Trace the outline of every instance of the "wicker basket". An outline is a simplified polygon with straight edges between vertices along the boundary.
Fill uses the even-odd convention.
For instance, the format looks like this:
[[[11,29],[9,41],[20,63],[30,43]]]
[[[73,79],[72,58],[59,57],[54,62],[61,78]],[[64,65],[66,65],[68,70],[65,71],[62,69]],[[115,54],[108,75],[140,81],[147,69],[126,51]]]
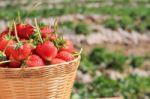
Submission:
[[[61,64],[57,65],[46,66],[42,67],[30,68],[0,68],[0,99],[69,99],[70,97],[71,91],[74,81],[76,74],[77,69],[80,61],[80,56],[75,59],[75,60]]]

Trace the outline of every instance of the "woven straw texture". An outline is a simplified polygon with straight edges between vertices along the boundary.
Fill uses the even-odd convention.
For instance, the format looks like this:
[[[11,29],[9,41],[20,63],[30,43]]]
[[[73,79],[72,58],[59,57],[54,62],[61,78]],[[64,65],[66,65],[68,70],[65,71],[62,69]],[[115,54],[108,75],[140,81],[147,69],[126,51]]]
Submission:
[[[69,99],[76,74],[77,69],[79,65],[80,59],[80,57],[79,57],[74,60],[63,64],[54,65],[41,67],[31,68],[0,68],[0,99]]]

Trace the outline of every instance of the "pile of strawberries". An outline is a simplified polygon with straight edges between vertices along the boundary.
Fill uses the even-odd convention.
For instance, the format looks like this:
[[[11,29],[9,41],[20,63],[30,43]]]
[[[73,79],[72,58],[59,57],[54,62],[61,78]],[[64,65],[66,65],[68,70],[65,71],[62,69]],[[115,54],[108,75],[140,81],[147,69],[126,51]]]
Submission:
[[[44,66],[52,64],[57,64],[70,61],[74,59],[75,58],[77,54],[71,41],[69,40],[64,39],[63,37],[59,37],[56,33],[56,31],[55,27],[45,26],[40,26],[38,25],[36,19],[35,21],[35,26],[29,24],[21,23],[15,23],[15,22],[0,34],[0,67],[16,68],[25,67],[31,67]]]

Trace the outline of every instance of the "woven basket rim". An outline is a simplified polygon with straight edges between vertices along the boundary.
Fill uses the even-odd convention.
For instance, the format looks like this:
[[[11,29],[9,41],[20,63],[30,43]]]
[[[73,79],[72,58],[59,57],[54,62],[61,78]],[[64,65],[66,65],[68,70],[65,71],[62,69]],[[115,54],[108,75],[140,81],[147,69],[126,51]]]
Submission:
[[[52,67],[50,68],[62,65],[69,64],[76,61],[81,58],[81,55],[80,55],[75,58],[75,59],[68,62],[61,63],[59,64],[49,65],[43,66],[35,67],[21,68],[6,68],[0,67],[0,69],[9,70],[7,69],[12,70],[16,70],[27,69],[25,70],[34,69],[39,69],[48,67]]]

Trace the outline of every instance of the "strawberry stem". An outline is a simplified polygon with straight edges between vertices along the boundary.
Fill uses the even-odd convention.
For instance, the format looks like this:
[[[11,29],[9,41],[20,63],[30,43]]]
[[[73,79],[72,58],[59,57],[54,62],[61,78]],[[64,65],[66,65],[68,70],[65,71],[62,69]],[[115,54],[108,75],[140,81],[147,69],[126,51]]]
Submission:
[[[16,38],[18,43],[20,43],[19,37],[18,36],[16,27],[16,23],[14,22],[15,35]]]
[[[30,14],[38,7],[40,7],[38,6],[42,4],[42,2],[38,2],[34,4],[32,4],[32,8],[30,9],[25,17],[25,18],[29,17]]]
[[[21,22],[20,11],[17,11],[18,19],[17,17],[19,24]]]
[[[15,43],[14,49],[17,49],[22,47],[22,42],[20,42],[17,32],[16,25],[15,21],[14,23],[15,35],[16,38],[18,43],[16,45]]]
[[[54,32],[55,34],[58,28],[58,19],[55,19],[54,24]]]
[[[8,36],[11,37],[11,33],[12,27],[11,23],[9,21],[8,26],[9,29]]]
[[[82,53],[83,49],[81,48],[79,52],[72,55],[75,56],[73,57],[78,56]]]
[[[41,35],[41,33],[39,27],[37,23],[37,19],[35,17],[35,21],[34,19],[36,27],[39,37],[40,41],[43,42]]]
[[[2,64],[12,62],[9,60],[5,61],[0,62],[0,64]]]

